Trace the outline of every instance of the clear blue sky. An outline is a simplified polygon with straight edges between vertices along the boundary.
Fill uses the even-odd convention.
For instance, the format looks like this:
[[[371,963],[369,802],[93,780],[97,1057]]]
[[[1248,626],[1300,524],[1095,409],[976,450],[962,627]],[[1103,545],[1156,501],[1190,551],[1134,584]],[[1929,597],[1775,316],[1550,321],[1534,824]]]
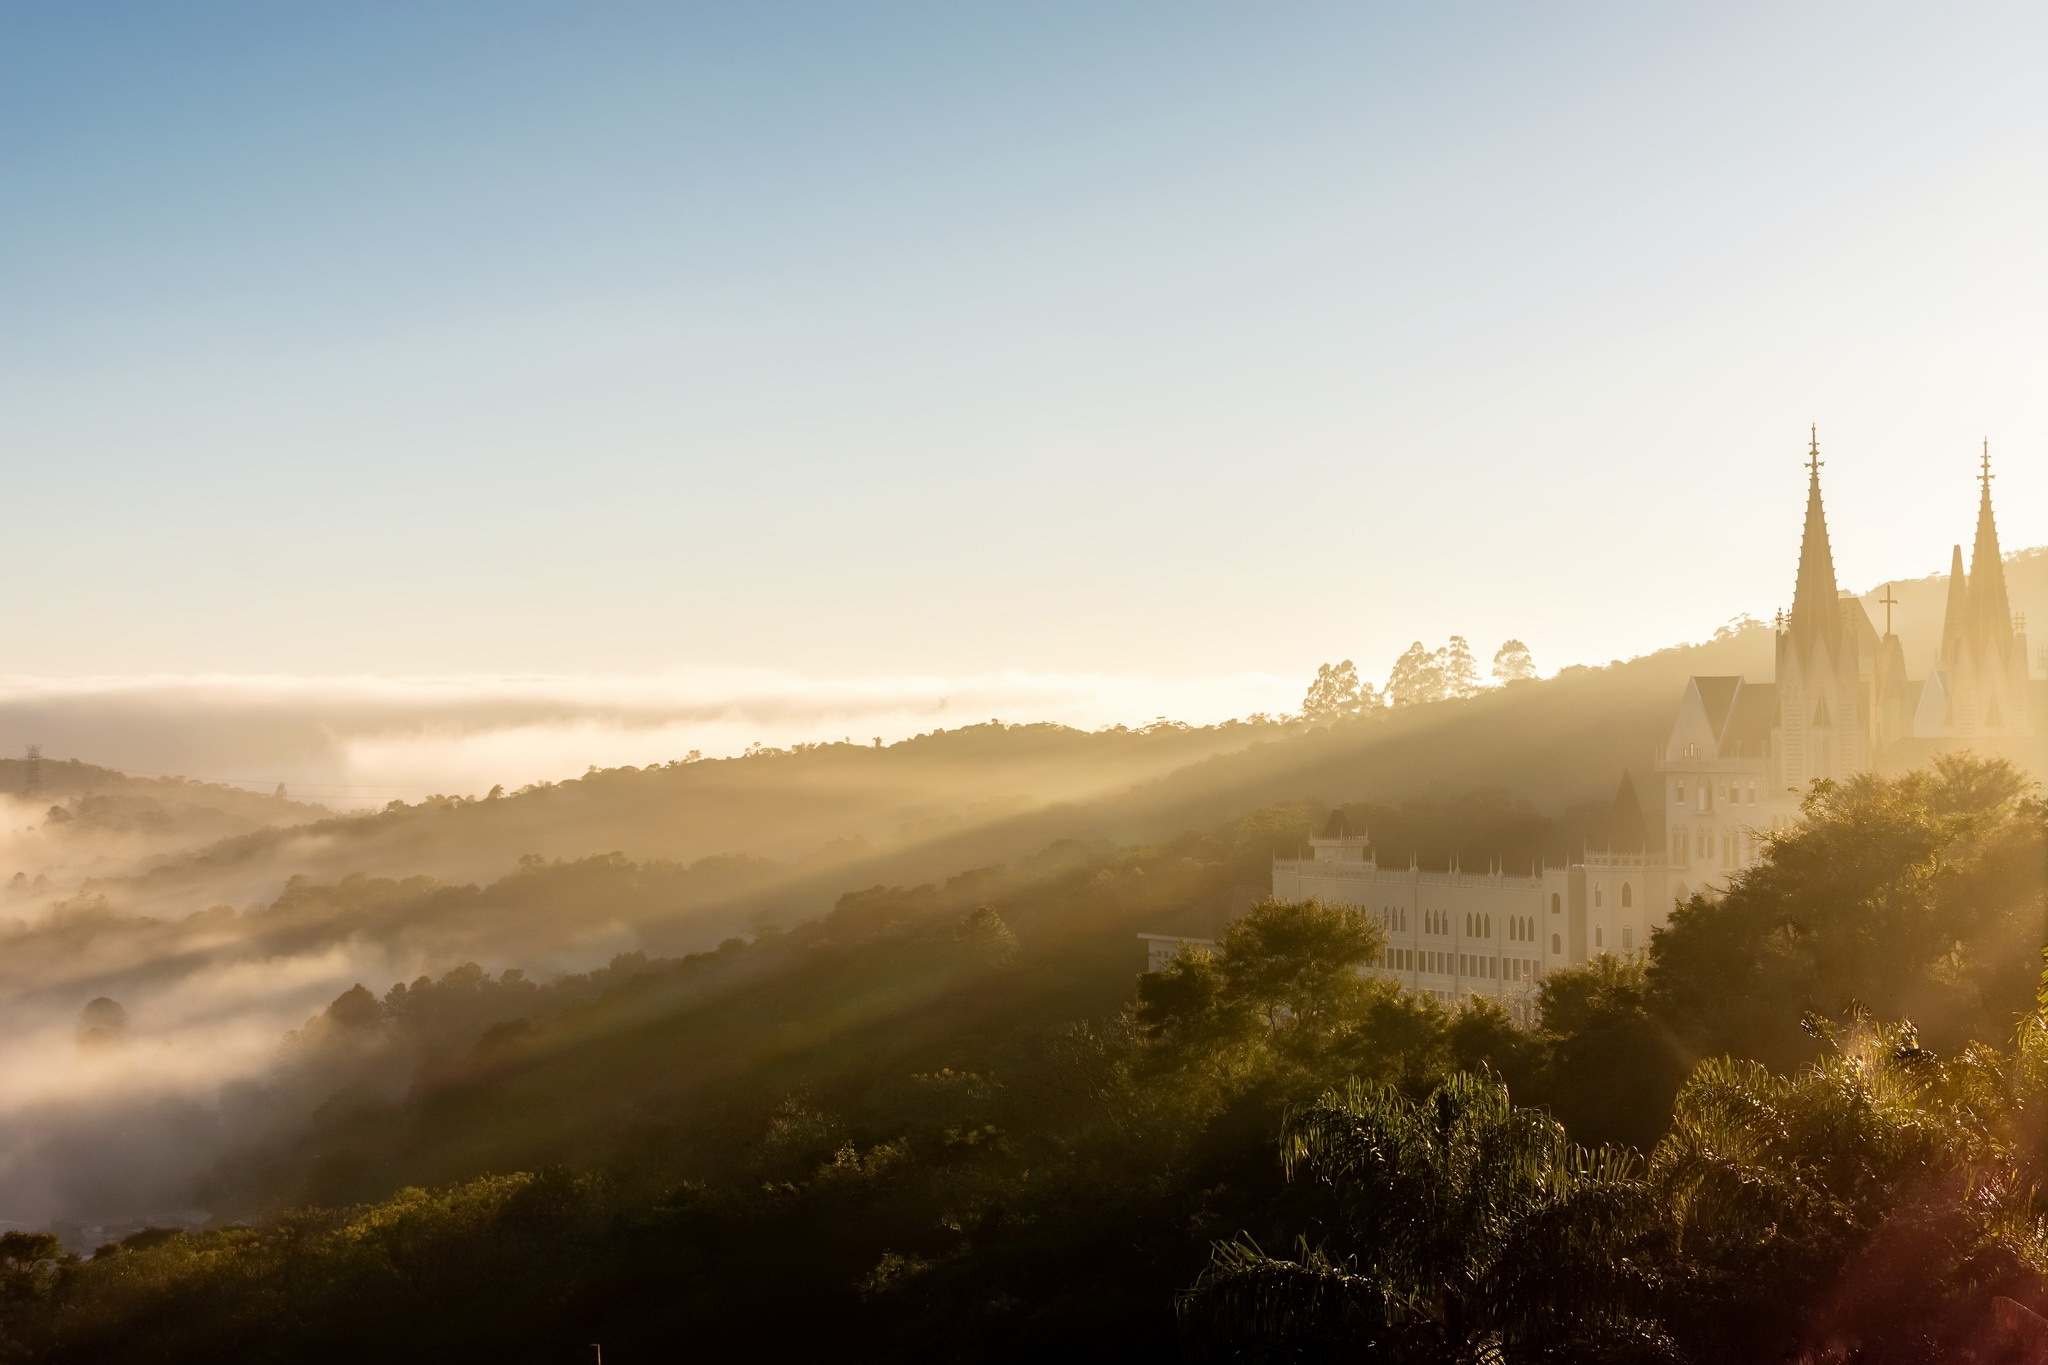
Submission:
[[[835,676],[921,671],[1294,672],[1349,654],[1374,675],[1411,638],[1523,636],[1545,666],[1633,653],[1780,605],[1791,589],[1807,422],[1819,421],[1845,582],[1934,571],[1969,527],[1977,440],[1992,437],[2009,546],[2047,541],[2048,12],[2038,7],[984,3],[0,4],[0,464],[7,504],[3,672],[650,670],[740,664]]]

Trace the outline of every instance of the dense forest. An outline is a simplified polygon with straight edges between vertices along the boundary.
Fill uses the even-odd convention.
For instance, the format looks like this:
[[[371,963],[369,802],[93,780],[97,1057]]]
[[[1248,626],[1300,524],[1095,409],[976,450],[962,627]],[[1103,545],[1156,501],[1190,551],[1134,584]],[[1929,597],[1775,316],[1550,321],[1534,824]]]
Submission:
[[[353,988],[286,1040],[275,1077],[243,1098],[273,1116],[217,1174],[216,1207],[243,1213],[211,1231],[146,1230],[80,1259],[38,1233],[0,1237],[6,1340],[15,1358],[54,1361],[581,1359],[599,1342],[610,1359],[1025,1360],[1086,1355],[1142,1360],[1994,1360],[2007,1346],[1996,1301],[2047,1306],[2048,1226],[2034,1193],[2048,1165],[2048,1026],[2037,998],[2048,806],[2010,767],[1956,758],[1933,770],[1818,787],[1805,814],[1725,896],[1683,905],[1643,953],[1552,974],[1532,1029],[1478,999],[1451,1010],[1354,970],[1378,950],[1372,923],[1341,906],[1246,903],[1275,841],[1298,837],[1316,812],[1284,805],[1150,846],[1066,844],[934,884],[850,892],[820,919],[670,959],[624,954],[603,970],[543,982],[469,967],[378,992]],[[1132,933],[1169,911],[1207,902],[1231,920],[1220,949],[1135,980]],[[479,895],[510,907],[558,880],[603,876],[622,895],[636,868],[535,862]],[[357,892],[303,887],[309,904]]]

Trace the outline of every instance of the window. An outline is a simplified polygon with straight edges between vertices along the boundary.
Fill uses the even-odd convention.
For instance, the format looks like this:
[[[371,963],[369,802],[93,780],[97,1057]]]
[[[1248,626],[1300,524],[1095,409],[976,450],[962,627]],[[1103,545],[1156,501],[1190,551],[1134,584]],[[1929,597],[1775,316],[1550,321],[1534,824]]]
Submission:
[[[1594,932],[1595,936],[1595,947],[1600,949],[1604,944],[1604,931],[1601,927],[1596,927]]]
[[[1595,907],[1602,906],[1604,899],[1604,884],[1596,882],[1594,888],[1593,903]]]
[[[1481,917],[1481,936],[1487,938],[1492,938],[1491,919],[1490,915],[1485,915]]]
[[[1621,888],[1620,902],[1621,908],[1631,908],[1633,904],[1632,893],[1632,884],[1624,882]]]
[[[1683,781],[1676,782],[1675,795],[1676,803],[1682,805],[1686,802],[1686,787]]]
[[[1550,909],[1552,914],[1557,914],[1561,913],[1561,898],[1559,894],[1553,893],[1550,898]]]
[[[1622,932],[1622,944],[1624,951],[1632,951],[1634,946],[1632,926],[1624,926]]]
[[[1551,951],[1553,955],[1562,955],[1561,936],[1553,933],[1551,941]]]

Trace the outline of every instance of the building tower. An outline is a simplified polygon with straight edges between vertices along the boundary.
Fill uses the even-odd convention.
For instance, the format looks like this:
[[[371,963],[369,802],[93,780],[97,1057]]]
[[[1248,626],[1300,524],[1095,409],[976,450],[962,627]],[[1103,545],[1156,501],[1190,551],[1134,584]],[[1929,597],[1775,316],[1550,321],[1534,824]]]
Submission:
[[[1881,712],[1874,696],[1882,645],[1859,600],[1842,595],[1837,585],[1821,495],[1816,429],[1810,443],[1807,511],[1793,605],[1776,639],[1777,712],[1771,732],[1779,795],[1802,793],[1814,780],[1840,778],[1873,766],[1885,738],[1877,733]]]
[[[1987,440],[1979,469],[1980,495],[1976,532],[1967,577],[1961,545],[1954,546],[1938,665],[1923,690],[1915,718],[1915,733],[1932,737],[2026,737],[2036,733],[2030,713],[2026,637],[2011,610],[1990,491],[1992,478]]]

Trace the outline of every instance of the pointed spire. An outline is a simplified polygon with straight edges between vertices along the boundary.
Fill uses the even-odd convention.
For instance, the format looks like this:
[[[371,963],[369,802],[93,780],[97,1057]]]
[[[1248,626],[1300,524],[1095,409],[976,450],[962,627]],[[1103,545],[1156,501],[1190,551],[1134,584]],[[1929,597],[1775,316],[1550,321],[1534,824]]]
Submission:
[[[1810,476],[1806,516],[1796,588],[1788,629],[1798,643],[1805,645],[1818,638],[1831,646],[1841,633],[1841,610],[1838,604],[1839,595],[1823,508],[1819,472],[1824,463],[1819,457],[1816,426],[1812,431],[1808,467]]]
[[[1990,489],[1992,478],[1986,439],[1979,475],[1981,488],[1979,514],[1969,578],[1970,633],[1977,644],[1993,646],[2002,652],[2009,649],[2013,641],[2011,611],[1996,531]]]
[[[1622,852],[1641,852],[1648,845],[1648,828],[1632,773],[1625,768],[1610,812],[1609,827],[1609,849]]]
[[[1968,635],[1969,615],[1969,595],[1961,545],[1955,545],[1953,549],[1939,659],[1944,667],[1953,667],[1960,658]]]

